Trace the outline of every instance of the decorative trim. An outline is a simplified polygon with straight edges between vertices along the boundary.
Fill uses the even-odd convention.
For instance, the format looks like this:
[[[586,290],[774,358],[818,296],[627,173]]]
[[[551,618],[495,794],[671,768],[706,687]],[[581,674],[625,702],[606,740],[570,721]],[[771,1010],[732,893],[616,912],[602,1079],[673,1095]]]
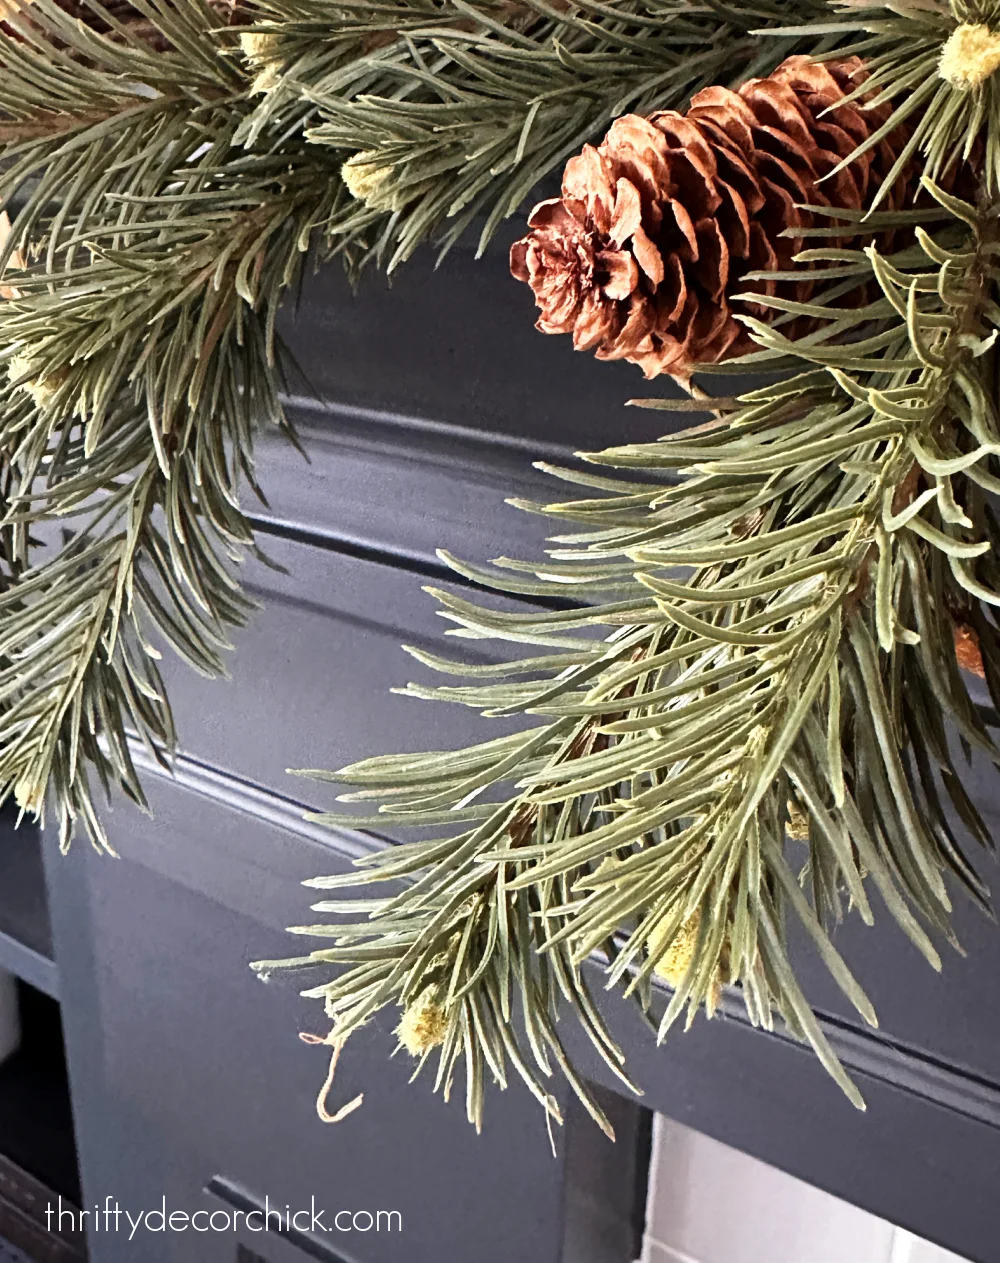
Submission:
[[[565,461],[573,457],[574,449],[570,445],[541,441],[530,441],[495,430],[481,430],[422,417],[340,403],[295,394],[280,396],[293,420],[321,431],[315,436],[334,445],[354,445],[353,436],[345,436],[343,423],[355,422],[366,427],[366,446],[379,446],[370,435],[373,426],[404,434],[410,438],[417,435],[441,442],[452,452],[456,446],[477,446],[492,449],[502,449],[529,460],[545,457]],[[337,420],[338,430],[331,430],[325,423],[326,419]]]
[[[422,578],[476,592],[491,592],[488,588],[442,563],[401,547],[386,548],[369,543],[360,537],[330,531],[314,524],[306,524],[273,517],[248,514],[247,519],[258,533],[335,553],[358,560],[417,575]],[[549,596],[522,597],[516,594],[507,594],[508,600],[533,608],[560,611],[571,611],[579,608],[582,600]],[[260,590],[255,584],[246,583],[247,591]]]
[[[243,1186],[220,1175],[215,1175],[206,1184],[203,1191],[236,1210],[246,1213],[258,1213],[263,1218],[265,1211],[265,1202],[254,1195]],[[269,1233],[280,1237],[297,1247],[303,1254],[324,1263],[354,1263],[350,1259],[330,1247],[314,1235],[290,1225],[286,1227],[279,1222],[279,1226],[268,1228]]]
[[[33,948],[29,947],[10,934],[0,931],[0,968],[4,968],[31,986],[58,1001],[60,997],[59,971],[55,962]]]
[[[156,762],[135,738],[129,743],[133,761],[145,774],[156,776],[192,793],[244,814],[354,860],[384,848],[390,841],[373,834],[339,828],[332,829],[304,819],[304,814],[318,809],[313,806],[264,788],[250,780],[205,762],[189,754],[177,754],[168,768]]]
[[[849,1069],[989,1126],[1000,1128],[1000,1083],[969,1068],[948,1062],[905,1042],[860,1026],[828,1013],[815,1011],[819,1024],[837,1055]],[[753,1029],[737,989],[728,988],[719,1006],[724,1017]],[[808,1051],[808,1046],[781,1029],[761,1033]]]

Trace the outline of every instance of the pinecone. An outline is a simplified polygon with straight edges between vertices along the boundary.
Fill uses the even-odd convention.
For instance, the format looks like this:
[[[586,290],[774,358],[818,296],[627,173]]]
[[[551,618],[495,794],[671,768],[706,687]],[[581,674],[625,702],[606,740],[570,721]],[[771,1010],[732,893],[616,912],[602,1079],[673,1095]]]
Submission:
[[[811,226],[814,217],[800,205],[862,207],[890,170],[907,136],[897,130],[827,181],[820,181],[888,118],[890,106],[862,111],[859,104],[837,104],[866,77],[860,58],[823,64],[792,56],[767,78],[750,80],[736,91],[712,86],[696,94],[686,115],[671,111],[617,118],[599,147],[587,146],[565,166],[561,198],[540,202],[528,219],[532,231],[511,248],[512,275],[530,284],[541,312],[536,328],[548,333],[572,333],[576,350],[594,350],[599,359],[626,359],[640,366],[648,378],[664,373],[686,382],[694,366],[741,354],[755,346],[730,309],[730,295],[743,291],[747,272],[787,270],[802,241],[780,235],[784,229]],[[748,282],[759,291],[807,301],[811,282]],[[906,203],[905,181],[898,181],[889,193],[887,209]]]
[[[985,679],[985,671],[979,637],[974,628],[966,622],[953,621],[952,626],[956,657],[959,667],[980,677]]]

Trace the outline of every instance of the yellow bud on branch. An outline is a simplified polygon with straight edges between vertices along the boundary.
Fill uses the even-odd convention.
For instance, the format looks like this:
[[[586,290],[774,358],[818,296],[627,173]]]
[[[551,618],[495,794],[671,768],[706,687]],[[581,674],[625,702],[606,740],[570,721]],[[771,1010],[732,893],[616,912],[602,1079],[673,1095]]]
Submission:
[[[1000,34],[993,32],[987,25],[964,23],[955,29],[943,47],[939,63],[939,72],[942,78],[957,88],[969,90],[978,86],[991,77],[1000,67]]]

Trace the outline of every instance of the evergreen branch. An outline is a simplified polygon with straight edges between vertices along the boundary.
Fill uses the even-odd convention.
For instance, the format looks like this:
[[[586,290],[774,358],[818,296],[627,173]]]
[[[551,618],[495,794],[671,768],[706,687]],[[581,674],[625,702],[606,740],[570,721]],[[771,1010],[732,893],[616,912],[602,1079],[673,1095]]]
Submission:
[[[599,1118],[554,1032],[559,1007],[568,1000],[612,1072],[624,1077],[622,1058],[589,992],[583,966],[603,950],[610,986],[620,984],[646,1014],[654,1010],[654,974],[674,991],[658,1021],[661,1040],[682,1013],[714,1012],[722,985],[738,988],[752,1021],[770,1028],[777,1013],[791,1034],[808,1041],[854,1104],[863,1105],[802,995],[785,942],[788,917],[799,919],[835,981],[868,1023],[876,1014],[830,938],[847,905],[872,921],[871,887],[923,955],[939,969],[934,933],[952,940],[948,873],[984,906],[988,898],[964,847],[991,840],[962,783],[952,739],[1000,764],[999,752],[955,660],[957,622],[974,627],[994,702],[999,698],[996,551],[1000,528],[986,493],[996,488],[1000,430],[994,395],[998,208],[975,208],[925,182],[935,202],[913,248],[883,259],[870,247],[853,264],[882,297],[865,308],[820,304],[813,331],[793,340],[747,316],[765,365],[797,361],[798,374],[744,396],[714,422],[660,442],[616,448],[585,459],[602,469],[636,471],[632,477],[564,474],[592,494],[540,510],[584,530],[556,537],[545,562],[497,561],[492,587],[520,593],[525,572],[540,589],[579,580],[593,601],[574,612],[508,613],[435,591],[458,637],[509,640],[545,648],[541,655],[470,673],[470,684],[406,691],[504,716],[541,716],[541,722],[465,750],[372,758],[325,776],[356,787],[344,800],[376,802],[377,813],[317,816],[330,824],[447,828],[446,834],[387,848],[352,873],[309,883],[338,891],[390,881],[392,893],[356,905],[344,898],[314,905],[333,919],[295,931],[330,942],[305,956],[257,967],[336,967],[337,976],[305,993],[323,999],[337,1046],[385,1005],[401,1006],[400,1040],[424,1062],[438,1049],[437,1085],[447,1092],[464,1061],[469,1119],[480,1123],[487,1074],[503,1085],[509,1063],[554,1115],[542,1082],[556,1063]],[[420,655],[426,665],[455,674],[459,664]],[[895,217],[874,215],[865,230],[889,227]]]
[[[262,0],[258,25],[264,96],[248,132],[310,105],[305,135],[348,160],[343,174],[359,201],[329,225],[330,236],[358,268],[371,258],[392,270],[430,237],[446,251],[474,221],[478,221],[481,252],[503,219],[516,211],[530,191],[621,113],[682,105],[699,87],[768,72],[803,41],[758,39],[751,28],[779,17],[775,6],[752,2],[726,6],[723,22],[715,5],[691,5],[673,0],[615,0],[611,3],[548,4],[540,0],[397,0],[393,3],[338,3],[335,13],[311,0]],[[805,0],[803,15],[819,17],[825,6]],[[825,48],[830,42],[822,37],[801,46]]]
[[[137,733],[160,759],[168,758],[176,739],[151,640],[164,642],[202,674],[221,673],[228,627],[242,623],[251,604],[241,593],[233,566],[254,543],[241,506],[242,484],[259,494],[253,471],[253,437],[262,424],[289,430],[278,395],[281,372],[274,320],[284,294],[297,280],[316,230],[343,195],[334,164],[300,138],[267,134],[249,155],[236,137],[251,108],[252,73],[238,52],[237,37],[202,0],[139,2],[143,36],[92,6],[107,34],[77,22],[47,0],[38,0],[14,37],[0,37],[0,112],[8,129],[0,173],[0,199],[15,212],[3,250],[6,301],[0,307],[0,361],[7,367],[0,446],[12,465],[4,528],[23,541],[30,530],[67,517],[76,532],[68,544],[23,561],[0,601],[0,637],[11,664],[0,685],[0,796],[14,791],[21,805],[39,814],[50,783],[64,846],[81,818],[96,843],[107,844],[92,802],[89,774],[144,801],[128,750],[128,733]],[[53,91],[40,103],[36,84],[49,78]]]

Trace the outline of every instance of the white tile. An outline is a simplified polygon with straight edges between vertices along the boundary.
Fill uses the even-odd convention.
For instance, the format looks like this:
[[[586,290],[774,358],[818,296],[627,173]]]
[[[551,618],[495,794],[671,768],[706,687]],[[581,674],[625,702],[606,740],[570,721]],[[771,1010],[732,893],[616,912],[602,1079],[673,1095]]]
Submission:
[[[652,1238],[646,1237],[642,1258],[638,1263],[699,1263],[699,1261],[666,1246],[656,1242]]]
[[[655,1128],[646,1229],[653,1241],[701,1263],[864,1263],[890,1263],[895,1232],[893,1225],[759,1161],[659,1115]],[[938,1263],[931,1257],[918,1263]]]
[[[897,1228],[890,1263],[968,1263],[968,1261],[950,1251],[918,1237],[901,1228]]]

